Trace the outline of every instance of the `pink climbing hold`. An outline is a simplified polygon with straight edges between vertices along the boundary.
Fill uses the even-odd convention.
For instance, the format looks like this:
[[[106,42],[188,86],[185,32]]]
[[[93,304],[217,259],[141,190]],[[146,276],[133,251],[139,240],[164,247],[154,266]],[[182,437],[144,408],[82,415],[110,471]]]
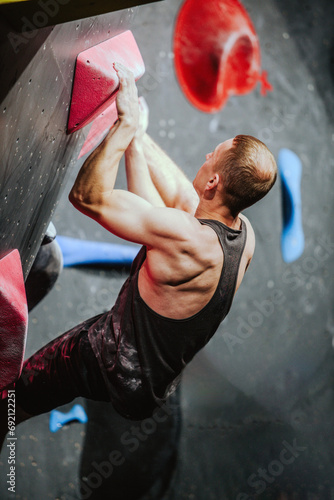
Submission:
[[[17,249],[13,250],[0,260],[0,390],[4,389],[18,378],[21,372],[23,362],[27,332],[28,318],[28,311],[25,288],[20,256]]]
[[[114,100],[111,105],[104,111],[94,120],[87,137],[83,145],[79,154],[78,159],[85,155],[92,150],[98,145],[105,135],[115,122],[117,120],[118,116],[116,105],[116,103]]]
[[[145,68],[139,49],[131,31],[128,30],[114,37],[88,49],[80,53],[77,57],[70,111],[68,122],[68,133],[72,133],[80,129],[95,119],[115,101],[119,85],[119,80],[116,72],[113,67],[113,62],[120,62],[131,70],[134,73],[136,81],[144,74]]]
[[[268,83],[265,72],[261,73],[260,54],[260,46],[254,26],[245,9],[238,0],[186,0],[179,11],[175,25],[174,38],[174,55],[175,71],[181,87],[186,97],[197,109],[209,113],[218,111],[224,106],[229,96],[245,94],[251,91],[259,81],[262,83],[261,94],[265,94],[267,90],[272,90],[272,86]]]

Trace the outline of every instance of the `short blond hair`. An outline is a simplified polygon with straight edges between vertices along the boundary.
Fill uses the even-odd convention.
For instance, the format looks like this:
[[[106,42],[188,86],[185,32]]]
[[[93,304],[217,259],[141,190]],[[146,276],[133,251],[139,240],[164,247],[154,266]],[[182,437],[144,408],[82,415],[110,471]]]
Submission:
[[[273,155],[264,143],[254,137],[247,135],[238,135],[233,140],[232,147],[222,155],[221,160],[217,166],[217,172],[221,175],[224,193],[224,203],[230,210],[233,217],[237,216],[241,211],[257,202],[267,194],[275,183],[277,176],[277,166]]]

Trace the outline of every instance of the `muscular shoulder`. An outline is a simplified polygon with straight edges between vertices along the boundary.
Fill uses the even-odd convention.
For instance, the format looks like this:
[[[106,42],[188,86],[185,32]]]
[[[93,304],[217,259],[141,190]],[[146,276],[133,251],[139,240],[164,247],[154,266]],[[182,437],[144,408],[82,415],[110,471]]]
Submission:
[[[249,265],[254,253],[255,249],[255,242],[256,244],[255,234],[252,226],[249,220],[245,215],[241,214],[239,214],[240,220],[241,218],[246,225],[247,231],[247,239],[246,243],[245,252],[248,263],[247,262],[247,267]]]
[[[196,218],[189,216],[187,223],[183,226],[182,234],[178,234],[173,238],[168,239],[165,245],[157,247],[148,247],[147,256],[147,266],[151,274],[156,280],[175,284],[182,282],[188,282],[197,277],[215,265],[217,261],[217,246],[222,254],[215,232],[209,227],[201,224]],[[174,229],[178,233],[177,228]]]
[[[189,250],[193,249],[195,251],[203,240],[203,235],[207,229],[192,215],[182,210],[167,207],[165,208],[157,208],[151,210],[150,217],[147,218],[147,225],[152,235],[153,233],[156,237],[152,244],[147,246],[153,249],[165,250],[169,253]]]

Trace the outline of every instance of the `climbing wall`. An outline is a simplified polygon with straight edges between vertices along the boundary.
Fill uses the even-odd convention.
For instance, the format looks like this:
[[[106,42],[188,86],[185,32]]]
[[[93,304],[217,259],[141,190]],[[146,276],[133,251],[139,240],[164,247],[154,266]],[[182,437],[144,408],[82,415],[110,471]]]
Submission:
[[[9,250],[16,248],[20,251],[25,277],[31,267],[49,221],[53,214],[67,175],[76,162],[85,137],[89,133],[87,129],[71,135],[66,134],[74,71],[77,54],[87,48],[126,30],[131,24],[134,14],[133,8],[120,12],[33,31],[29,33],[29,38],[14,39],[14,33],[11,27],[3,25],[1,52],[2,63],[1,94],[1,161],[0,178],[1,192],[0,215],[0,258]]]
[[[66,176],[76,163],[84,140],[88,133],[90,120],[86,120],[85,129],[71,135],[67,134],[67,128],[74,74],[78,53],[107,39],[112,39],[118,34],[130,33],[127,29],[131,24],[134,14],[134,9],[127,9],[116,13],[41,29],[17,33],[2,17],[1,50],[2,67],[1,90],[1,122],[0,213],[0,262],[12,251],[18,251],[17,269],[26,279],[34,262],[51,218],[63,189]],[[23,335],[19,343],[22,349],[13,351],[13,356],[6,355],[6,360],[1,360],[1,366],[13,365],[12,373],[19,373],[20,365],[16,360],[23,356],[25,340]],[[2,336],[3,347],[2,353],[7,352],[12,340],[8,334]],[[12,381],[6,375],[0,382],[1,390]],[[0,309],[4,315],[6,301],[0,293]],[[21,337],[26,328],[22,325],[17,337]],[[7,313],[5,321],[12,324],[13,320]],[[26,309],[25,300],[22,304],[22,317]],[[138,78],[145,71],[142,63],[142,71]],[[5,274],[1,274],[1,279],[5,280]],[[12,328],[11,335],[16,335]]]
[[[81,401],[88,414],[88,424],[74,423],[52,435],[49,430],[49,413],[23,424],[17,430],[17,498],[32,500],[36,498],[64,499],[107,498],[148,500],[251,500],[332,500],[334,493],[333,468],[333,345],[333,243],[334,127],[332,114],[333,92],[332,54],[333,6],[332,1],[298,2],[245,0],[243,4],[252,20],[261,45],[262,70],[266,70],[274,90],[265,97],[260,96],[259,86],[244,96],[231,96],[219,113],[206,114],[193,107],[182,92],[174,72],[173,57],[173,26],[182,1],[169,0],[160,4],[140,8],[131,26],[145,62],[146,71],[137,85],[150,106],[150,133],[192,179],[207,154],[220,142],[239,133],[255,135],[265,142],[277,158],[282,148],[289,148],[300,158],[302,166],[301,193],[305,249],[295,262],[285,263],[281,250],[283,221],[280,179],[271,194],[246,212],[255,230],[257,242],[255,255],[229,316],[206,349],[199,354],[185,372],[180,391],[165,422],[126,422],[104,404]],[[27,355],[72,326],[111,307],[128,272],[127,268],[89,268],[65,268],[53,291],[34,309],[29,318]],[[121,243],[117,239],[73,209],[68,203],[67,196],[81,162],[69,170],[63,186],[63,194],[52,217],[59,234],[98,242]],[[85,29],[89,40],[109,30],[104,20],[97,19],[86,24],[75,23],[50,31],[49,36],[58,41],[53,51],[61,61],[59,47],[70,53],[72,44],[60,44],[67,30]],[[8,471],[7,450],[3,450],[0,459],[1,473]],[[122,164],[117,182],[122,189],[126,186],[124,169]],[[0,485],[1,498],[13,498],[4,484]],[[73,140],[78,152],[85,137],[73,135]],[[27,86],[31,76],[22,70]]]

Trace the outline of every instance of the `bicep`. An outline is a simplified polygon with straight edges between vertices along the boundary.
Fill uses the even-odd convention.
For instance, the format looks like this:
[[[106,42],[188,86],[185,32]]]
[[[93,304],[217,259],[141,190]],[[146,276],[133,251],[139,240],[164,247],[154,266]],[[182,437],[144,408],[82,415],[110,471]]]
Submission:
[[[119,237],[129,241],[151,247],[162,248],[167,245],[170,245],[171,239],[175,243],[178,241],[182,241],[192,228],[195,220],[191,215],[176,209],[164,207],[155,207],[147,201],[136,195],[127,191],[119,190],[114,190],[110,195],[106,197],[105,202],[100,208],[96,216],[93,218],[109,231]]]

